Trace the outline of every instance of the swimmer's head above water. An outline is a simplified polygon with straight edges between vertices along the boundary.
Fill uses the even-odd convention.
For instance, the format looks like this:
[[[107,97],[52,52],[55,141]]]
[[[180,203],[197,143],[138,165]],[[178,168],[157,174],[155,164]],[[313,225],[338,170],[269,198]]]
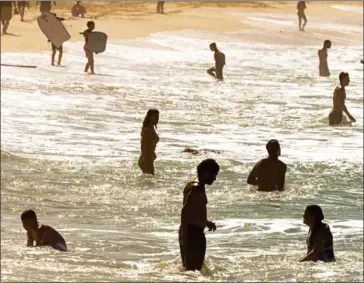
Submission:
[[[341,72],[339,76],[339,80],[341,85],[342,86],[344,87],[349,85],[350,81],[349,74],[346,72]]]
[[[35,229],[39,226],[36,214],[33,210],[26,210],[21,214],[21,218],[23,225],[24,229],[28,231],[34,229]]]
[[[146,127],[157,127],[157,125],[159,121],[159,111],[156,109],[149,109],[147,112],[143,122],[143,128]]]
[[[278,158],[281,154],[281,150],[280,145],[278,141],[274,139],[272,139],[266,144],[266,148],[270,157]]]
[[[197,167],[197,172],[198,178],[200,183],[205,184],[211,185],[216,179],[217,176],[220,169],[220,167],[217,162],[213,159],[204,159]]]
[[[316,205],[310,205],[306,207],[303,217],[303,223],[312,228],[314,225],[320,223],[323,219],[324,221],[324,215],[322,210],[320,206]]]
[[[325,40],[323,46],[325,48],[330,49],[332,45],[331,41],[329,40]]]

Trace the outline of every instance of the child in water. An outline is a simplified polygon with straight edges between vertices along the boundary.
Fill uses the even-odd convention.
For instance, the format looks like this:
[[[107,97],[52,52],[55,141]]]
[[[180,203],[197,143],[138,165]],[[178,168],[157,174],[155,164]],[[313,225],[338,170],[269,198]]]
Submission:
[[[88,29],[87,29],[79,34],[81,34],[84,36],[85,40],[84,50],[88,61],[85,66],[84,72],[88,72],[89,68],[91,69],[91,74],[94,74],[94,58],[93,53],[90,49],[88,45],[88,40],[89,36],[95,28],[95,23],[92,21],[88,21],[87,24]]]
[[[27,230],[27,247],[32,247],[35,241],[37,246],[50,246],[60,251],[67,251],[67,247],[66,243],[64,239],[56,230],[49,226],[45,225],[39,225],[36,214],[33,210],[26,210],[21,214],[21,218],[23,225],[24,229]]]

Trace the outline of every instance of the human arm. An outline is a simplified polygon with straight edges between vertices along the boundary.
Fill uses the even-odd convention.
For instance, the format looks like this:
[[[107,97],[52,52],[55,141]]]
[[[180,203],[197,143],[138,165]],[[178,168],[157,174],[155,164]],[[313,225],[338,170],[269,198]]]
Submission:
[[[30,232],[27,232],[27,247],[32,247],[34,242],[34,238],[33,240],[32,236]]]
[[[322,233],[316,233],[314,240],[313,249],[304,257],[299,261],[301,262],[308,261],[312,261],[316,262],[323,248],[324,244],[324,234]]]
[[[340,89],[340,94],[339,92],[340,98],[340,99],[343,109],[344,112],[349,118],[352,122],[356,122],[355,118],[351,115],[347,109],[345,102],[346,96],[343,89]]]
[[[258,162],[254,167],[248,176],[247,181],[248,184],[253,185],[258,185],[259,183],[258,177],[258,173],[260,166],[261,162]]]

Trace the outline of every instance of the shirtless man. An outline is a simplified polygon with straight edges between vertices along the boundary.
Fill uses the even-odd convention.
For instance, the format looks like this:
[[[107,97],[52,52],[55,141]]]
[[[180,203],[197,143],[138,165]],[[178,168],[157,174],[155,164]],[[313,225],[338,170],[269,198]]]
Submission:
[[[329,115],[329,125],[337,125],[341,123],[343,116],[343,111],[347,115],[352,122],[357,122],[354,118],[349,112],[346,107],[345,103],[346,97],[346,92],[345,87],[349,85],[350,81],[349,74],[345,72],[341,72],[339,76],[340,83],[340,87],[336,87],[334,91],[333,98],[333,108]]]
[[[63,47],[62,45],[58,48],[52,43],[52,53],[51,64],[52,66],[56,65],[54,64],[55,56],[58,49],[59,55],[58,58],[58,66],[62,65],[61,64],[62,57],[63,53]],[[66,19],[58,17],[57,16],[54,12],[53,14],[56,18],[56,19],[60,21],[64,21]],[[50,42],[50,40],[47,41]]]
[[[298,1],[297,6],[298,13],[299,25],[299,29],[300,31],[304,31],[304,27],[306,26],[307,20],[305,13],[306,6],[305,1]],[[301,28],[302,18],[304,21],[304,22]]]
[[[212,222],[207,220],[207,211],[206,206],[208,202],[205,190],[205,185],[212,185],[216,178],[220,168],[216,161],[212,159],[206,159],[197,166],[197,172],[198,178],[188,183],[184,189],[183,196],[183,207],[181,211],[181,224],[179,230],[179,241],[181,257],[184,268],[187,270],[195,271],[196,270],[200,271],[203,265],[206,251],[206,240],[204,232],[204,228],[208,227],[209,231],[216,231],[216,225]]]
[[[50,12],[52,7],[51,3],[52,1],[37,1],[36,3],[36,7],[38,7],[39,2],[40,2],[40,11],[43,15],[44,12]],[[53,1],[54,7],[55,5],[56,7],[56,1]]]
[[[94,58],[93,53],[88,47],[88,38],[89,36],[95,28],[95,23],[92,21],[88,21],[87,24],[88,29],[84,30],[86,31],[79,33],[82,34],[84,36],[85,40],[84,50],[88,61],[85,66],[84,72],[88,72],[89,68],[91,69],[91,74],[95,74],[94,71]]]
[[[278,159],[281,153],[280,145],[278,141],[273,139],[268,142],[266,146],[269,155],[268,158],[263,159],[258,162],[254,167],[248,176],[247,183],[251,185],[258,185],[258,191],[270,192],[273,191],[283,191],[285,182],[285,176],[287,168],[286,164]]]
[[[318,50],[319,64],[319,70],[320,76],[327,77],[331,76],[330,75],[330,72],[328,67],[327,56],[328,58],[327,50],[331,48],[331,41],[329,40],[325,40],[322,49]]]
[[[39,225],[36,214],[33,210],[26,210],[21,214],[21,218],[24,228],[27,232],[27,247],[34,247],[34,241],[36,242],[36,246],[50,246],[60,251],[67,251],[67,247],[66,243],[64,239],[56,230],[49,226],[45,225]]]
[[[210,50],[214,52],[215,66],[207,70],[207,73],[218,80],[223,81],[223,68],[226,62],[224,53],[220,52],[217,47],[216,44],[217,43],[211,43],[210,46]]]

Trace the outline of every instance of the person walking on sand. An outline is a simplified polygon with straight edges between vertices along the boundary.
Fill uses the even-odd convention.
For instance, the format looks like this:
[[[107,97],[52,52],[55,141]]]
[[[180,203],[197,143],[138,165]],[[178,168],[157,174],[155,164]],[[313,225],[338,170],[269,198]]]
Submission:
[[[157,13],[165,14],[164,13],[164,7],[165,1],[157,1]]]
[[[83,19],[86,12],[86,11],[85,7],[80,4],[82,2],[80,1],[76,1],[76,3],[72,8],[71,13],[73,17],[77,17],[81,16]]]
[[[308,236],[306,241],[307,245],[307,255],[300,260],[300,262],[309,261],[318,262],[316,261],[331,262],[336,262],[335,258],[333,246],[333,236],[328,225],[322,222],[324,219],[324,215],[320,206],[316,205],[310,205],[306,207],[303,217],[303,223],[309,227],[309,231]]]
[[[3,34],[8,34],[8,30],[13,14],[12,10],[14,5],[15,10],[16,8],[16,3],[11,1],[0,1],[0,15],[1,23],[3,27],[2,32],[3,30]]]
[[[204,159],[197,167],[197,177],[186,185],[183,192],[183,206],[181,212],[181,223],[179,229],[179,239],[180,253],[183,266],[186,271],[200,271],[204,262],[206,250],[206,240],[204,230],[207,227],[209,231],[216,231],[216,225],[207,219],[207,210],[206,206],[208,202],[206,192],[205,185],[212,185],[217,177],[220,167],[214,159]]]
[[[87,25],[88,28],[84,31],[79,34],[82,34],[84,36],[85,40],[84,50],[88,61],[85,66],[84,72],[88,72],[89,68],[91,70],[91,74],[95,74],[94,71],[94,57],[93,53],[90,49],[88,45],[88,38],[89,36],[95,28],[95,24],[93,21],[89,21],[88,20]]]
[[[39,2],[40,2],[40,11],[43,15],[44,12],[50,12],[52,7],[52,6],[51,2],[53,2],[54,6],[56,6],[56,1],[42,1],[37,1],[36,4],[36,9],[38,6]]]
[[[24,18],[25,10],[26,6],[29,10],[29,1],[16,1],[17,6],[17,10],[20,15],[21,21],[24,22]]]
[[[285,176],[287,168],[287,165],[278,159],[281,154],[281,150],[279,142],[273,139],[267,142],[266,148],[268,152],[268,158],[263,159],[258,162],[254,167],[250,173],[247,179],[247,183],[251,185],[258,185],[258,191],[270,192],[273,191],[283,191],[285,183]]]
[[[339,76],[340,86],[336,87],[333,94],[333,107],[329,115],[329,125],[337,125],[341,123],[343,118],[343,112],[345,113],[352,122],[356,122],[355,118],[351,115],[347,109],[345,104],[346,96],[346,92],[345,87],[349,85],[350,81],[349,74],[345,72],[341,72]]]
[[[320,76],[327,77],[331,76],[330,75],[330,71],[329,71],[327,58],[328,56],[327,50],[331,48],[332,45],[330,40],[325,40],[323,44],[323,48],[319,50],[318,49],[319,65],[319,72]]]
[[[211,67],[211,68],[207,70],[207,73],[218,80],[223,81],[223,69],[225,65],[226,61],[225,60],[225,54],[219,51],[217,47],[216,43],[211,43],[210,46],[210,50],[214,52],[215,66],[216,67]]]
[[[156,109],[149,109],[144,119],[142,128],[141,133],[141,154],[138,161],[138,164],[143,173],[150,174],[154,175],[154,161],[157,157],[155,153],[156,146],[159,141],[159,137],[155,130],[159,121],[159,111]]]
[[[299,29],[300,31],[304,31],[304,29],[307,23],[307,19],[305,13],[306,6],[305,1],[298,1],[297,6],[298,13],[299,25]],[[301,26],[302,20],[305,22],[303,24],[301,28]]]
[[[62,57],[63,53],[63,48],[62,44],[58,49],[53,43],[51,43],[52,47],[52,54],[51,61],[51,65],[54,66],[55,55],[56,55],[57,49],[59,53],[58,60],[58,66],[62,65],[61,64]],[[53,14],[56,18],[56,19],[60,21],[64,21],[66,19],[58,17],[57,16],[54,12]],[[47,41],[50,42],[50,40]]]

